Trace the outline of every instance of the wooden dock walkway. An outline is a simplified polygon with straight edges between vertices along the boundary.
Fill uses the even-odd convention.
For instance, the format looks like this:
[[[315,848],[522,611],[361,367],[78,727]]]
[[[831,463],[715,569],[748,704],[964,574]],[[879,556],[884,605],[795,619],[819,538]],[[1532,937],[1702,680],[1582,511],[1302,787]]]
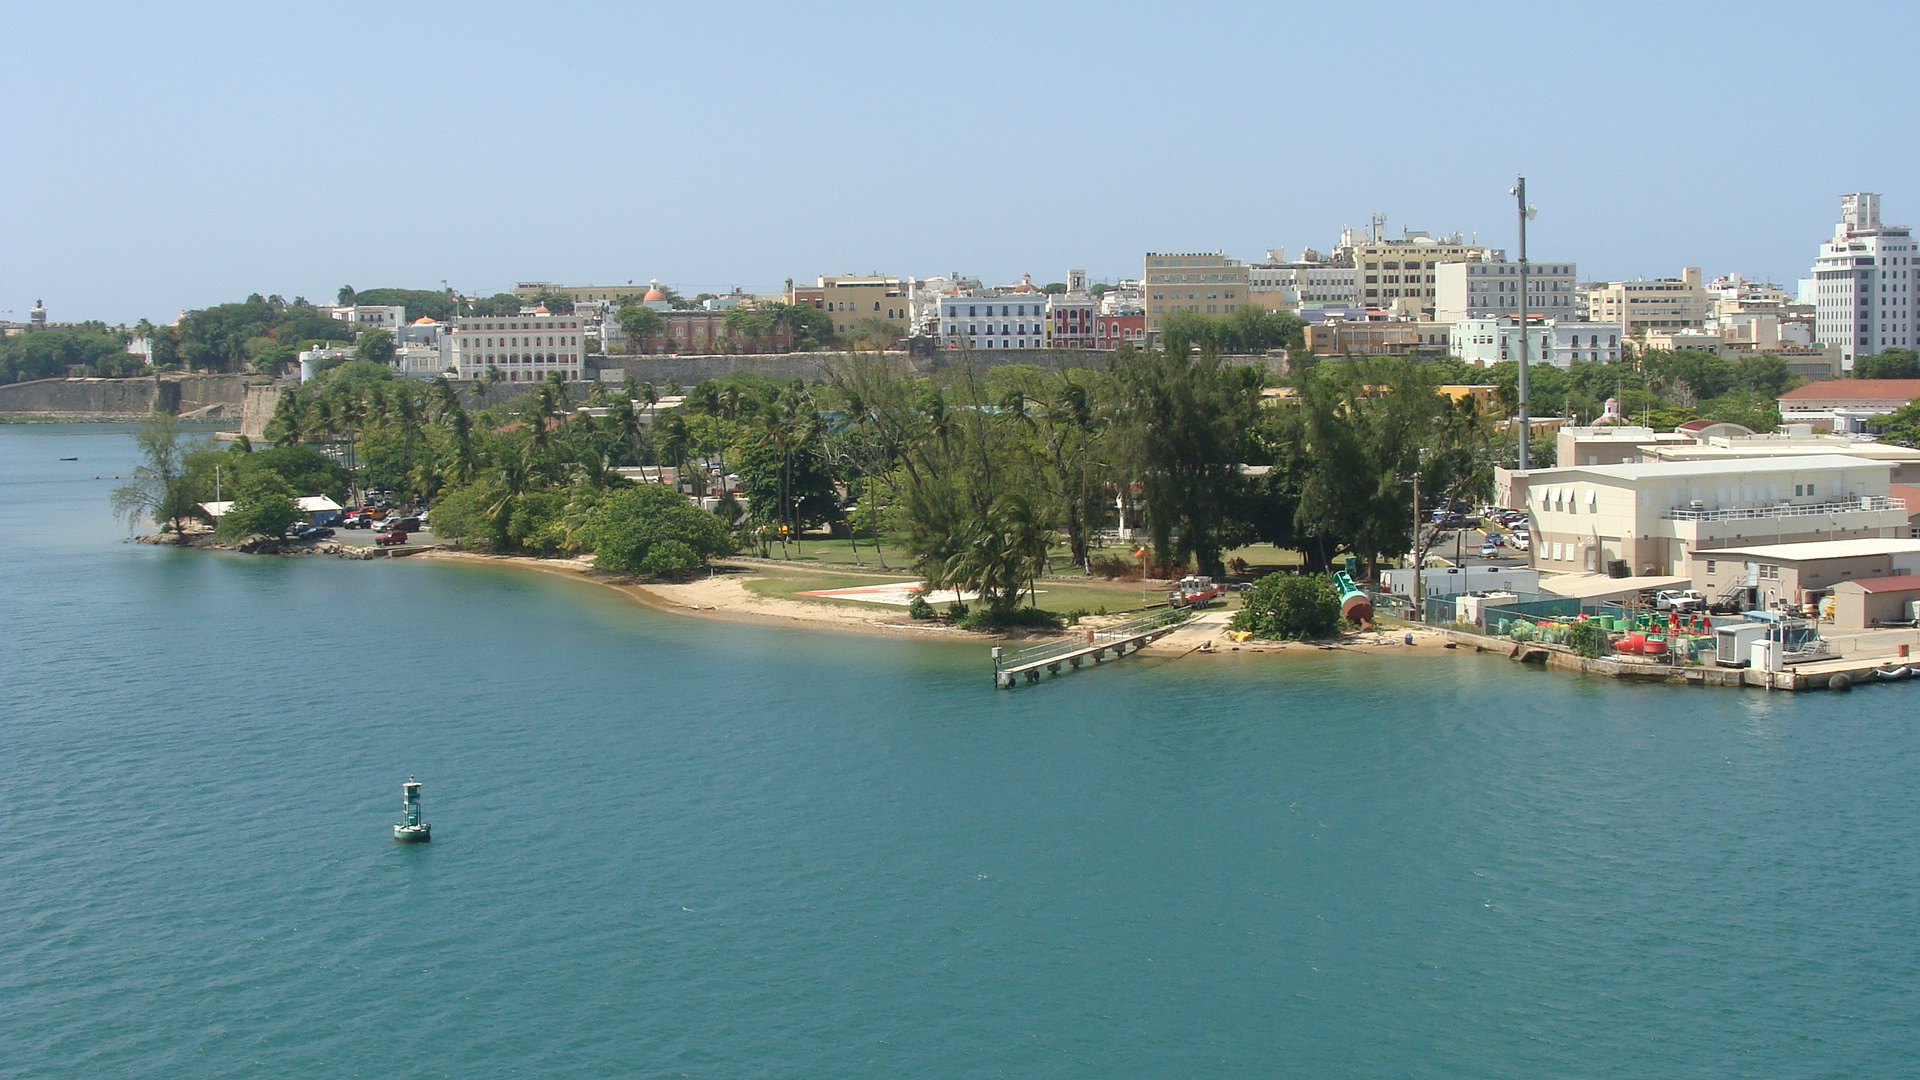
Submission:
[[[1043,672],[1057,676],[1068,668],[1077,669],[1089,660],[1098,665],[1111,653],[1116,659],[1131,650],[1137,652],[1149,643],[1178,629],[1192,615],[1189,609],[1170,609],[1102,628],[1091,628],[1064,639],[1027,648],[1008,654],[998,647],[993,649],[995,687],[1012,689],[1023,679],[1030,683],[1038,682]]]

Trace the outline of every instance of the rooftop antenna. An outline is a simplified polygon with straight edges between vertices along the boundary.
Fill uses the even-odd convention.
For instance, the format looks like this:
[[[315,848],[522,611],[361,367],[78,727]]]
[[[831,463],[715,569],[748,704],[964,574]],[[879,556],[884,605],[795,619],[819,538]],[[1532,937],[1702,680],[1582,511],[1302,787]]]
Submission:
[[[1388,215],[1384,212],[1375,212],[1370,217],[1370,235],[1372,242],[1379,243],[1384,238],[1384,228]]]

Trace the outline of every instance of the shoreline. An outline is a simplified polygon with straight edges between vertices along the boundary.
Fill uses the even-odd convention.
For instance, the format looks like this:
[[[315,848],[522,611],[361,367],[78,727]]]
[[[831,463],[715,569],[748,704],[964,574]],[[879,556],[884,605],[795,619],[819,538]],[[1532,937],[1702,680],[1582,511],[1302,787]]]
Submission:
[[[910,635],[989,645],[1027,638],[976,633],[938,624],[917,624],[907,621],[904,611],[886,608],[873,611],[760,595],[745,589],[746,580],[765,575],[759,567],[721,560],[715,577],[680,584],[635,582],[592,569],[589,556],[568,559],[486,554],[441,548],[421,553],[429,559],[511,566],[603,586],[662,613],[748,624],[893,636]],[[1455,650],[1442,632],[1424,629],[1358,631],[1325,641],[1236,643],[1226,637],[1225,623],[1231,612],[1222,608],[1203,612],[1198,619],[1140,650],[1140,654],[1164,659],[1196,655],[1221,657],[1236,655],[1386,652],[1403,655],[1433,655]],[[1415,639],[1411,647],[1403,641],[1409,632]],[[1071,632],[1034,636],[1051,639]]]
[[[884,609],[868,613],[856,609],[753,594],[744,585],[757,569],[718,561],[713,576],[684,583],[642,583],[591,567],[591,557],[559,558],[486,554],[440,548],[420,553],[427,559],[509,566],[563,577],[608,588],[636,602],[663,613],[756,625],[872,634],[930,636],[956,641],[998,641],[998,636],[979,635],[943,625],[917,625],[907,621],[905,613]]]

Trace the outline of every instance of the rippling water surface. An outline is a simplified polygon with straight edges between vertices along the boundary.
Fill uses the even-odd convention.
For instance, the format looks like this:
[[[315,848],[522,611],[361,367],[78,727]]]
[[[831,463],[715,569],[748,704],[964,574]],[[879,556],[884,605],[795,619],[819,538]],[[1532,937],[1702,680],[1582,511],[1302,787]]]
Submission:
[[[1113,1077],[1901,1077],[1920,1071],[1916,686],[1873,687],[1845,696],[1649,688],[1562,677],[1479,657],[1131,660],[1011,694],[989,688],[984,648],[732,626],[657,614],[595,587],[523,572],[406,560],[260,559],[122,544],[105,498],[133,454],[124,429],[0,426],[0,1074],[25,1077]],[[391,842],[400,780],[424,780],[431,846]]]

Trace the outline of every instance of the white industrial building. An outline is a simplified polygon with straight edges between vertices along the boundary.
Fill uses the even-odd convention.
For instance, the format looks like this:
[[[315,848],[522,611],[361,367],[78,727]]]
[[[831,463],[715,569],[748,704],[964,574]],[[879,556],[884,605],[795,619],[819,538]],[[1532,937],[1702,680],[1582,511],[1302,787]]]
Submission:
[[[1909,227],[1883,225],[1880,218],[1880,194],[1857,193],[1842,196],[1842,215],[1832,238],[1823,244],[1814,267],[1815,335],[1823,343],[1839,346],[1842,370],[1851,370],[1856,356],[1876,354],[1887,348],[1913,348],[1916,342],[1914,271],[1917,264]]]
[[[462,380],[483,378],[490,368],[497,368],[508,382],[540,382],[556,371],[572,382],[584,378],[583,319],[574,315],[535,314],[499,317],[465,317],[449,320],[444,335],[447,345],[447,360]]]

